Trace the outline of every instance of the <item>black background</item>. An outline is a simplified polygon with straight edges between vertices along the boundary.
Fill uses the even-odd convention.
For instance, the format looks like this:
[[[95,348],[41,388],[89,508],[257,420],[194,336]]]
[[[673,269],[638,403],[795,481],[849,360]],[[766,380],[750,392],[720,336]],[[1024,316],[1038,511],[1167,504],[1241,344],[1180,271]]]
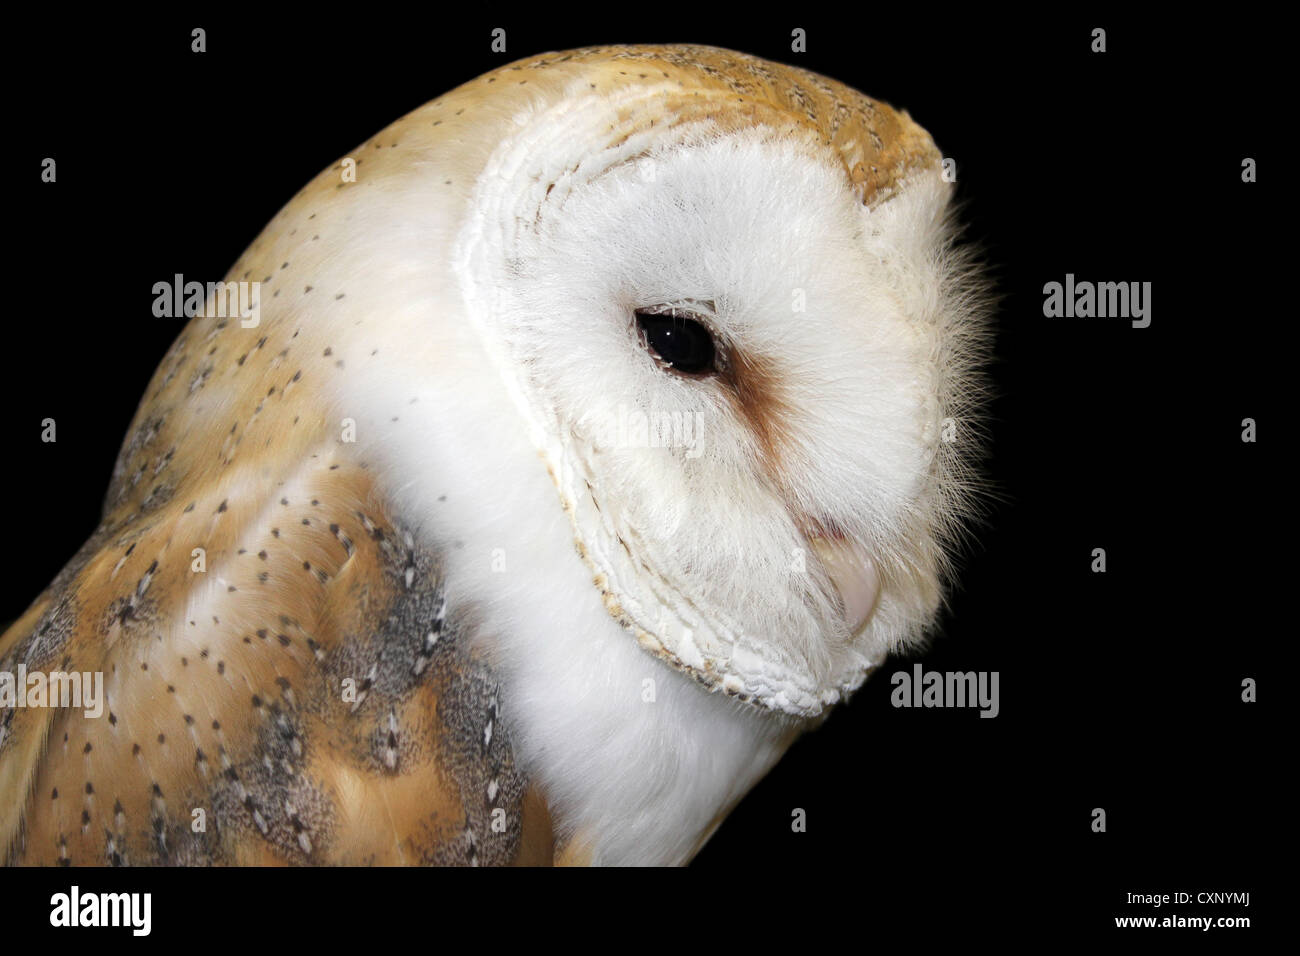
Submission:
[[[1279,837],[1274,809],[1282,752],[1276,655],[1290,576],[1292,533],[1280,490],[1282,328],[1294,311],[1277,309],[1292,235],[1278,220],[1287,173],[1275,144],[1282,70],[1276,24],[1141,22],[1128,13],[961,19],[933,4],[897,20],[868,9],[827,15],[632,11],[624,17],[493,12],[452,23],[437,9],[286,16],[182,14],[65,23],[54,9],[10,35],[9,127],[9,364],[0,384],[9,428],[2,621],[17,617],[93,530],[116,452],[149,376],[181,325],[151,317],[152,285],[174,275],[220,277],[285,201],[318,172],[394,119],[481,73],[537,52],[610,42],[714,43],[824,73],[909,111],[956,162],[969,236],[983,247],[1003,297],[998,314],[989,467],[995,497],[964,558],[960,584],[923,659],[926,669],[1000,671],[1001,714],[892,708],[888,675],[913,661],[893,661],[820,730],[801,741],[723,825],[694,866],[723,871],[652,907],[655,921],[703,930],[733,921],[740,946],[766,942],[743,931],[749,920],[821,927],[809,908],[846,893],[833,922],[865,931],[899,923],[920,937],[954,928],[994,942],[1028,927],[1066,936],[1113,927],[1113,916],[1152,913],[1124,903],[1128,892],[1253,890],[1250,908],[1183,908],[1188,915],[1243,913],[1259,928],[1263,873]],[[1083,280],[1152,282],[1152,324],[1044,318],[1042,285],[1070,273]],[[173,875],[104,880],[78,873],[82,886],[232,894],[252,886],[302,894],[354,893],[355,876]],[[362,878],[398,900],[431,884],[453,894],[462,882],[392,873]],[[48,887],[67,889],[67,875],[48,872],[20,884],[33,898],[33,929],[46,919]],[[155,939],[187,918],[154,896]],[[58,184],[40,183],[40,159],[57,159]],[[1241,160],[1258,159],[1260,183],[1242,184]],[[190,53],[192,27],[206,27],[208,53]],[[1241,702],[1244,677],[1260,681],[1260,703]],[[791,28],[808,30],[808,53],[790,52]],[[507,29],[508,54],[490,52],[490,30]],[[1089,52],[1094,26],[1108,29],[1108,52]],[[1259,421],[1259,443],[1239,440],[1244,417]],[[39,441],[43,418],[58,420],[58,443]],[[1108,573],[1090,572],[1094,547],[1107,549]],[[1094,807],[1106,808],[1107,833],[1091,832]],[[791,832],[792,809],[807,811],[807,833]],[[624,899],[629,917],[649,919],[652,909]],[[1231,931],[1236,946],[1256,931]]]

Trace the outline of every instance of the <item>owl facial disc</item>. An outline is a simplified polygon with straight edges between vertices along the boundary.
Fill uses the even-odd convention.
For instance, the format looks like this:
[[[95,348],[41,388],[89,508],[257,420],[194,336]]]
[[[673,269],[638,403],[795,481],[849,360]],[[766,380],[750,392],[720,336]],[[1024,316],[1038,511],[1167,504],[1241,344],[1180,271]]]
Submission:
[[[888,652],[918,639],[940,605],[946,538],[963,502],[954,450],[939,440],[939,422],[962,408],[967,351],[946,346],[965,310],[959,293],[950,293],[945,214],[950,194],[933,141],[904,114],[809,73],[716,51],[653,49],[637,53],[638,69],[616,59],[571,66],[547,88],[532,80],[515,98],[508,135],[497,138],[472,188],[452,261],[466,309],[560,494],[577,546],[608,613],[648,651],[707,687],[794,717],[814,717],[855,690]],[[689,448],[635,440],[589,422],[623,422],[631,415],[679,427]],[[719,57],[746,79],[730,80],[710,64]],[[692,324],[668,328],[660,317],[682,311]]]

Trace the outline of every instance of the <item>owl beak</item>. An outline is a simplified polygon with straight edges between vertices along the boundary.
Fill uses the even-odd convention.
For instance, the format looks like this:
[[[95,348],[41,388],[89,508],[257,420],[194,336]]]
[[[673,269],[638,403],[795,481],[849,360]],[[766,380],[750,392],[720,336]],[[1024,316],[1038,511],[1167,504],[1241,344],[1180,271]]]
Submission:
[[[843,605],[846,622],[851,633],[856,634],[865,624],[875,607],[880,591],[879,576],[874,563],[857,541],[838,536],[829,537],[810,536],[809,541],[836,589]]]

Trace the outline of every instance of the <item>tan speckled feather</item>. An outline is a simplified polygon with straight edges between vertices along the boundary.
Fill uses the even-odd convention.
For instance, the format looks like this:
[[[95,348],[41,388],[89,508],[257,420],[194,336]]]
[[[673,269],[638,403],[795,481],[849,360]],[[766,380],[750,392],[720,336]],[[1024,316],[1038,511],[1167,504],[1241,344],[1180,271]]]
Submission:
[[[440,554],[422,549],[404,529],[414,524],[390,506],[319,400],[322,384],[354,363],[382,361],[351,329],[380,320],[336,283],[338,247],[365,256],[365,235],[354,219],[372,191],[417,173],[447,195],[448,216],[460,207],[491,145],[484,110],[497,119],[528,103],[559,97],[580,78],[595,95],[664,80],[676,86],[616,131],[709,116],[723,129],[765,125],[810,129],[836,150],[866,203],[876,202],[910,169],[938,161],[932,142],[908,117],[820,76],[720,50],[689,47],[594,48],[537,57],[478,78],[393,124],[353,153],[364,174],[356,184],[341,183],[337,164],[317,177],[276,216],[227,276],[263,282],[260,328],[240,329],[239,319],[194,318],[164,357],[121,449],[100,527],[37,601],[0,639],[0,670],[102,671],[108,699],[101,719],[86,718],[79,709],[29,708],[0,710],[0,857],[19,863],[111,864],[204,863],[531,863],[552,861],[556,853],[547,805],[515,765],[492,674],[469,650],[474,608],[448,608],[441,592]],[[205,569],[195,571],[195,548],[203,548]]]

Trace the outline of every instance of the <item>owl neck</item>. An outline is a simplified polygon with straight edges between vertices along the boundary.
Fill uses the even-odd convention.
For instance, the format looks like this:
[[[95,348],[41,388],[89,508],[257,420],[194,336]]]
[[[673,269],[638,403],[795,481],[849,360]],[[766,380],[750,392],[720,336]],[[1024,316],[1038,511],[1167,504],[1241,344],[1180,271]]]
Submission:
[[[393,511],[442,558],[449,609],[477,621],[475,640],[496,675],[501,723],[510,734],[514,760],[546,798],[558,837],[586,847],[593,862],[607,864],[679,864],[688,861],[726,813],[774,764],[802,729],[788,719],[709,691],[641,649],[632,635],[610,617],[574,544],[574,528],[520,418],[477,354],[447,328],[441,338],[425,329],[405,335],[400,358],[391,358],[383,373],[355,383],[338,403],[357,422],[357,452],[371,463]],[[429,367],[443,370],[436,380],[427,375]]]

